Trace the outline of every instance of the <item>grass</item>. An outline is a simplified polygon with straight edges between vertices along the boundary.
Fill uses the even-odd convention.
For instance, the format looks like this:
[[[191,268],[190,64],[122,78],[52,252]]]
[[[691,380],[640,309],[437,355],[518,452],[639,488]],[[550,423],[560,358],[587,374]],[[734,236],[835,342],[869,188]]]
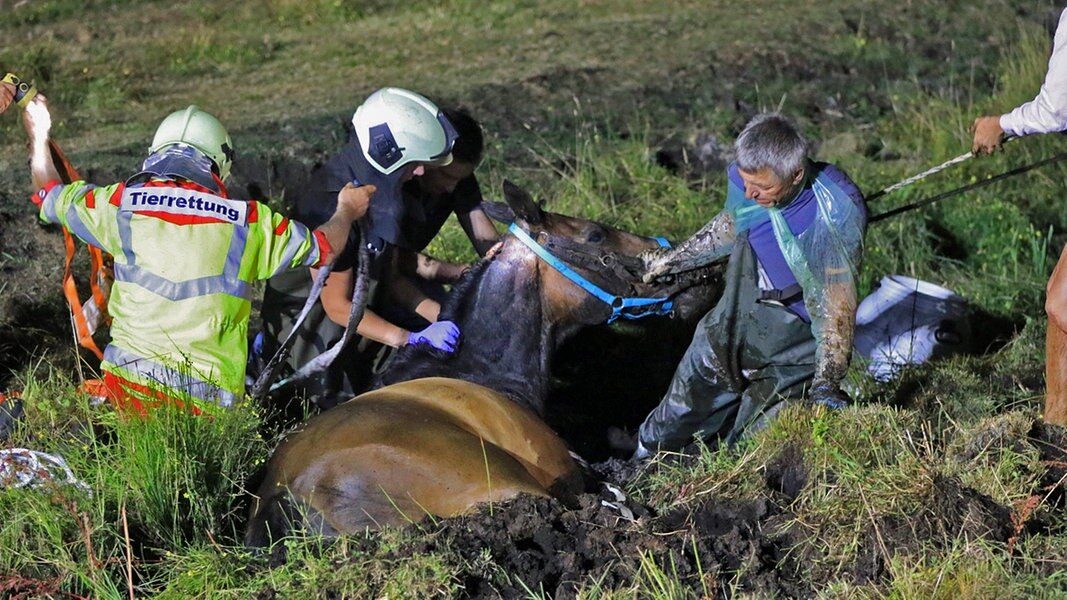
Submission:
[[[122,177],[137,163],[161,115],[194,101],[228,124],[241,156],[316,161],[341,144],[340,127],[363,96],[380,85],[406,85],[446,102],[466,104],[485,124],[489,148],[479,175],[487,196],[495,199],[505,177],[526,186],[553,211],[581,215],[645,234],[683,240],[723,206],[722,173],[673,173],[655,162],[656,149],[715,138],[727,147],[751,113],[781,107],[821,142],[819,158],[840,164],[870,193],[967,150],[969,123],[976,115],[1003,111],[1033,96],[1043,76],[1050,41],[1039,24],[1053,3],[848,0],[834,3],[730,2],[599,0],[584,2],[255,0],[237,3],[39,0],[7,7],[0,28],[0,66],[36,80],[57,112],[56,138],[99,180]],[[861,396],[856,408],[839,413],[797,408],[735,450],[707,446],[694,459],[666,459],[635,483],[630,493],[662,510],[715,498],[771,498],[764,475],[787,447],[799,452],[809,480],[785,506],[807,575],[824,598],[920,598],[1055,597],[1067,590],[1067,524],[1042,478],[1046,467],[1029,435],[1041,406],[1045,282],[1064,239],[1066,165],[1060,164],[873,225],[868,233],[861,291],[867,293],[885,274],[898,273],[944,285],[967,297],[975,311],[1019,325],[1009,343],[988,356],[955,358],[913,368],[886,385],[873,384],[856,363],[850,376]],[[262,414],[239,408],[209,421],[171,412],[151,421],[122,421],[75,392],[65,346],[33,370],[21,370],[29,417],[11,443],[59,453],[93,494],[70,487],[0,491],[0,592],[15,596],[247,598],[270,590],[278,597],[461,597],[464,571],[508,575],[489,552],[473,566],[443,546],[401,559],[395,555],[413,533],[393,531],[326,544],[315,538],[288,538],[283,565],[238,546],[252,474],[270,449],[261,436]],[[0,119],[0,199],[5,298],[17,308],[54,282],[30,269],[55,245],[29,225],[22,129],[14,117]],[[577,589],[581,598],[745,597],[726,575],[709,567],[698,580],[679,580],[669,557],[644,554],[629,584],[612,588],[593,576]],[[931,529],[917,542],[898,535],[900,522],[938,523],[931,500],[946,486],[1010,509],[1018,524],[1012,544],[990,541],[974,532]],[[1061,152],[1059,136],[1036,136],[1011,143],[997,156],[972,160],[886,198],[872,207],[877,213]],[[884,550],[885,574],[871,583],[849,577],[860,549],[872,539]],[[461,231],[451,223],[430,249],[443,258],[474,259]]]

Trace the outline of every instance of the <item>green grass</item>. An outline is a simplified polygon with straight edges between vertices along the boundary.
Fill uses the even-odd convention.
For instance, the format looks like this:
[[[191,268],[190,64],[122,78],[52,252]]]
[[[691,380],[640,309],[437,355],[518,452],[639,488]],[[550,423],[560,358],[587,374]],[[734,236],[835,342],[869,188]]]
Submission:
[[[51,100],[57,117],[55,136],[93,176],[122,178],[137,164],[160,117],[193,101],[219,115],[232,132],[240,156],[293,157],[310,165],[341,145],[340,124],[370,90],[385,85],[406,85],[449,103],[466,104],[485,124],[489,149],[479,175],[487,196],[498,200],[504,178],[526,186],[552,210],[593,218],[639,233],[683,240],[723,206],[724,182],[721,172],[682,178],[655,164],[655,151],[673,140],[691,144],[711,134],[727,146],[754,111],[782,108],[820,142],[819,158],[841,164],[865,191],[873,192],[967,150],[967,127],[976,115],[1000,112],[1034,96],[1044,73],[1050,39],[1038,24],[1052,3],[849,0],[833,3],[595,0],[588,2],[257,0],[237,3],[37,0],[5,7],[0,29],[0,67],[34,79]],[[1060,164],[879,223],[869,229],[860,289],[866,294],[886,274],[904,274],[950,287],[981,311],[1025,325],[1010,343],[993,355],[952,359],[908,369],[891,384],[875,385],[856,364],[849,376],[861,396],[856,408],[840,413],[798,408],[736,449],[705,447],[695,459],[663,461],[634,484],[631,494],[661,510],[716,497],[747,499],[769,494],[763,475],[785,447],[796,448],[810,471],[808,483],[786,508],[809,577],[824,598],[934,598],[1053,597],[1067,589],[1067,523],[1040,486],[1044,467],[1028,434],[1043,401],[1032,383],[1043,371],[1043,289],[1067,229],[1066,165]],[[270,450],[261,435],[262,415],[241,408],[208,421],[169,411],[152,421],[123,421],[74,392],[65,348],[52,352],[66,360],[21,372],[30,416],[11,443],[60,454],[93,494],[69,487],[0,491],[0,582],[16,581],[41,596],[144,597],[248,598],[270,589],[279,597],[416,598],[460,596],[464,569],[508,577],[490,553],[467,565],[443,547],[401,560],[391,554],[416,534],[392,531],[370,539],[354,536],[329,545],[314,537],[284,540],[287,563],[239,547],[251,477]],[[1013,549],[956,531],[895,549],[882,581],[858,585],[847,576],[860,546],[893,522],[928,515],[931,493],[946,481],[984,496],[1040,527],[1023,530]],[[30,223],[21,125],[11,112],[0,120],[0,196],[5,301],[16,302],[56,284],[26,265],[61,260]],[[997,156],[969,161],[871,205],[875,214],[1063,151],[1060,136],[1037,136],[1011,143]],[[717,594],[745,595],[713,571],[681,582],[667,557],[645,555],[629,584],[610,590],[594,577],[580,585],[579,598],[686,598]],[[452,223],[430,248],[442,258],[473,260],[473,252]]]

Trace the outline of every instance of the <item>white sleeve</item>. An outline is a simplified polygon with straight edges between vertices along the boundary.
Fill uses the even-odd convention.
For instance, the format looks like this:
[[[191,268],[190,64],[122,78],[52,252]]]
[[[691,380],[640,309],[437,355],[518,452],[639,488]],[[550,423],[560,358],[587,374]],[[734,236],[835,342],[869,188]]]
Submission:
[[[1000,125],[1005,132],[1014,136],[1055,132],[1067,129],[1067,8],[1061,14],[1055,35],[1053,49],[1045,79],[1037,96],[1032,100],[1001,116]]]

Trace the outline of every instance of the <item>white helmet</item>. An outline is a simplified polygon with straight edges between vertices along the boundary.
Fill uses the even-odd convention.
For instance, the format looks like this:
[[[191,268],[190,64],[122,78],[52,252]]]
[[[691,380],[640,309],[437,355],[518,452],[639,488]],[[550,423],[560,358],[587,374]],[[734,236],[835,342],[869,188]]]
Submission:
[[[409,163],[418,162],[434,166],[443,166],[452,162],[451,151],[457,135],[452,125],[435,104],[419,94],[400,88],[387,87],[374,92],[355,111],[352,122],[364,156],[381,173],[389,175]]]
[[[219,178],[224,180],[229,173],[234,153],[230,136],[222,125],[215,117],[192,104],[188,108],[171,113],[160,124],[153,139],[149,152],[154,153],[168,146],[179,144],[192,147],[206,155],[218,167]]]

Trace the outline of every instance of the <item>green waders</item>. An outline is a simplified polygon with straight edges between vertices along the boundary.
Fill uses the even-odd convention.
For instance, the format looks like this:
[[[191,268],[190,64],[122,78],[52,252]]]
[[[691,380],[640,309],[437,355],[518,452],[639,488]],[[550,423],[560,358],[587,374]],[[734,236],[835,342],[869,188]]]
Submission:
[[[699,323],[691,343],[678,366],[666,395],[640,426],[639,439],[647,449],[677,450],[693,441],[694,436],[725,439],[727,444],[733,444],[745,433],[763,427],[787,402],[801,397],[814,376],[816,344],[810,325],[782,305],[759,301],[757,260],[745,233],[737,238],[725,276],[727,286],[719,302]]]

